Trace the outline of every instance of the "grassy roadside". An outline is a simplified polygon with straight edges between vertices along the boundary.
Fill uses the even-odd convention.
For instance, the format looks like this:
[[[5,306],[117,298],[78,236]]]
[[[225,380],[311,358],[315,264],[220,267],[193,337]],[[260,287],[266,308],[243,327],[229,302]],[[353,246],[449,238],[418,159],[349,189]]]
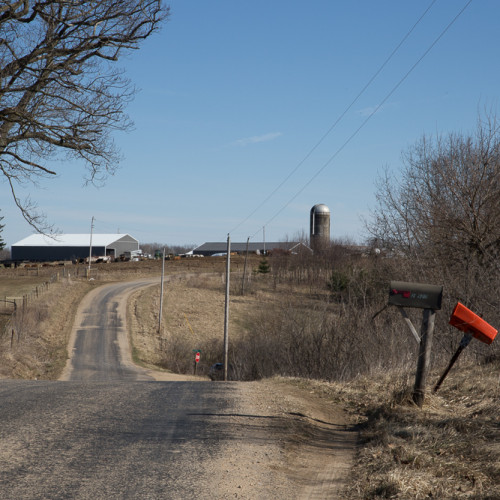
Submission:
[[[3,334],[0,338],[0,377],[6,378],[39,379],[56,380],[64,368],[68,356],[67,345],[78,305],[86,293],[96,286],[94,282],[66,279],[60,279],[51,284],[38,298],[30,300],[28,307],[23,311],[22,307],[8,325],[4,324],[1,330]]]
[[[465,357],[455,365],[437,394],[427,393],[423,409],[414,406],[411,397],[415,373],[398,371],[374,374],[370,377],[364,376],[345,383],[333,383],[302,379],[283,379],[284,382],[294,384],[345,409],[359,430],[360,444],[348,487],[341,498],[352,499],[398,498],[403,499],[436,498],[500,499],[500,428],[498,423],[500,388],[500,360],[482,366],[468,365]],[[199,333],[221,336],[221,307],[213,307],[221,299],[220,284],[204,279],[192,279],[167,286],[165,319],[166,337],[176,337],[189,345],[189,355]],[[139,291],[133,301],[137,322],[143,328],[133,330],[141,333],[135,340],[141,358],[154,363],[160,347],[160,338],[154,335],[149,342],[147,331],[154,331],[156,319],[154,315],[156,290]],[[233,299],[230,316],[233,335],[238,333],[239,318],[252,310],[252,299],[258,304],[262,298],[258,292],[244,297],[238,296]],[[437,367],[429,376],[429,386],[437,382],[445,366]],[[190,332],[184,314],[188,316],[194,332]]]
[[[402,499],[439,498],[500,499],[500,428],[499,424],[500,360],[481,366],[467,364],[461,360],[454,366],[437,395],[427,394],[424,408],[420,409],[411,404],[412,373],[397,372],[376,374],[369,377],[359,377],[347,383],[331,383],[300,379],[286,379],[287,383],[295,384],[348,411],[360,431],[360,445],[348,486],[341,496],[347,499],[397,498]],[[118,278],[110,270],[102,281],[62,280],[55,284],[36,301],[38,305],[27,320],[25,334],[13,347],[9,337],[2,336],[0,354],[0,377],[57,379],[66,361],[68,338],[77,304],[90,289]],[[166,288],[166,335],[175,334],[187,339],[188,343],[197,343],[205,333],[220,336],[222,322],[219,307],[213,307],[219,300],[221,281],[202,277],[178,282]],[[150,288],[137,294],[129,311],[129,327],[135,318],[142,327],[134,341],[134,349],[145,362],[158,362],[154,357],[161,340],[156,334],[157,289]],[[241,297],[235,297],[230,318],[234,329],[238,329],[238,313],[248,313],[250,307]],[[141,270],[129,267],[126,276],[133,280]],[[433,372],[429,378],[431,384],[439,378],[442,369]],[[18,282],[26,289],[30,285],[23,279]],[[181,272],[182,267],[176,263],[175,272]],[[188,317],[193,333],[190,329],[184,315]],[[259,298],[259,291],[250,295]],[[147,272],[157,273],[157,268]]]
[[[130,280],[161,275],[161,261],[147,261],[92,265],[91,280],[86,279],[87,266],[80,265],[24,267],[18,268],[0,268],[0,298],[16,298],[18,303],[18,313],[15,319],[11,318],[12,308],[9,303],[0,310],[0,378],[40,379],[55,380],[59,377],[67,361],[67,345],[78,305],[84,296],[95,287],[118,280]],[[213,272],[223,270],[223,259],[213,259],[206,265],[195,259],[188,261],[170,261],[166,263],[166,272],[171,275],[204,272],[208,269]],[[23,296],[29,296],[28,306],[22,311]],[[42,285],[50,281],[49,287]]]
[[[382,498],[415,499],[433,498],[446,499],[474,499],[491,500],[500,498],[500,429],[498,421],[500,388],[499,377],[500,362],[496,362],[482,366],[459,365],[454,368],[437,394],[427,394],[423,409],[419,409],[411,401],[413,374],[405,373],[378,374],[372,377],[360,377],[348,383],[338,384],[295,379],[293,382],[345,408],[358,425],[360,444],[349,483],[341,498],[348,499],[378,499]],[[435,371],[430,379],[437,380],[440,374]]]
[[[40,379],[55,380],[60,376],[68,357],[67,346],[79,302],[90,290],[107,282],[158,274],[159,265],[156,261],[145,265],[136,265],[141,263],[121,263],[111,266],[105,264],[92,266],[91,280],[86,279],[87,266],[41,266],[29,268],[0,268],[0,299],[16,297],[18,304],[18,311],[15,317],[11,317],[12,309],[4,306],[0,315],[0,378]],[[28,296],[27,307],[23,308],[23,296]]]

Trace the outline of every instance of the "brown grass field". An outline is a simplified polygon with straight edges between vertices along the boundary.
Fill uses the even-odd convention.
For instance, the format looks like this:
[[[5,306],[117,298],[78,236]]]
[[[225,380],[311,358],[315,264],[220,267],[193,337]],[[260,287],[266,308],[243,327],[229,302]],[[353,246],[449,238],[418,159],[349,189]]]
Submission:
[[[417,408],[410,400],[415,368],[356,377],[348,382],[338,383],[301,379],[278,378],[274,382],[297,385],[346,410],[359,429],[360,443],[348,486],[342,498],[455,499],[500,499],[500,365],[498,359],[482,365],[469,365],[466,358],[457,362],[437,394],[427,394],[423,408]],[[0,269],[0,299],[32,294],[22,320],[9,324],[7,315],[0,316],[0,378],[57,379],[66,361],[68,338],[77,304],[90,289],[108,282],[145,276],[160,276],[160,262],[150,262],[103,264],[92,268],[90,281],[85,278],[85,269],[74,266],[41,268],[37,271],[22,269]],[[136,360],[149,364],[163,364],[163,344],[175,338],[178,345],[190,352],[200,344],[209,345],[209,339],[220,339],[223,333],[224,275],[225,260],[219,258],[167,261],[162,335],[156,333],[159,287],[154,286],[135,293],[129,305],[128,320]],[[236,257],[233,261],[231,280],[230,338],[235,338],[252,327],[247,319],[273,301],[280,301],[280,290],[268,277],[260,278],[254,275],[244,296],[239,295],[243,259]],[[216,358],[204,350],[200,367],[202,374]],[[58,274],[59,278],[34,297],[32,291]],[[443,367],[431,371],[429,379],[431,385],[439,378]],[[296,288],[295,292],[304,300],[309,290]],[[256,258],[251,264],[251,270],[259,264]],[[179,365],[186,366],[179,357]]]

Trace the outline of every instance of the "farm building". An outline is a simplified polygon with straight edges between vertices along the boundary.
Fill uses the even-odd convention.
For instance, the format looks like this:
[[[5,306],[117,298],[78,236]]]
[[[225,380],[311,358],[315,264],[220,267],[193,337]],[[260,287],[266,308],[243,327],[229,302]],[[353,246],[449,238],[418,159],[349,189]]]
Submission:
[[[27,260],[32,261],[53,261],[89,258],[91,234],[60,234],[49,236],[38,234],[34,234],[16,243],[11,246],[11,259],[15,261]],[[92,234],[92,257],[108,256],[116,258],[125,253],[139,250],[139,241],[127,234]]]
[[[272,253],[278,251],[282,252],[297,253],[301,250],[307,249],[307,250],[311,251],[311,249],[303,243],[299,242],[248,242],[248,252],[260,254]],[[225,254],[227,251],[227,242],[207,242],[202,245],[192,250],[190,253],[194,255],[212,256],[218,254]],[[242,254],[246,253],[247,249],[247,243],[236,243],[231,242],[231,252]]]

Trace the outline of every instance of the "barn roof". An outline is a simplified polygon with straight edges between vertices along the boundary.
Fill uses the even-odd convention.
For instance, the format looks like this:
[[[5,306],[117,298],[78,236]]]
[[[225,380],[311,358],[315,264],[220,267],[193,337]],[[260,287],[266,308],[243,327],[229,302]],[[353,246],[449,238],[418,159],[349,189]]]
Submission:
[[[263,249],[271,250],[276,249],[291,251],[295,250],[298,246],[303,246],[307,248],[303,243],[297,242],[248,242],[248,252],[264,251]],[[222,253],[227,251],[227,242],[207,242],[191,251],[194,253],[199,253],[203,252],[212,253]],[[245,252],[247,248],[247,242],[231,242],[231,251],[238,252]]]
[[[57,234],[49,236],[38,234],[31,235],[23,239],[12,245],[13,246],[59,247],[88,247],[90,244],[90,233],[88,234]],[[113,234],[92,234],[92,246],[102,246],[106,247],[119,240],[125,239],[130,241],[130,239],[137,241],[136,239],[127,234]]]

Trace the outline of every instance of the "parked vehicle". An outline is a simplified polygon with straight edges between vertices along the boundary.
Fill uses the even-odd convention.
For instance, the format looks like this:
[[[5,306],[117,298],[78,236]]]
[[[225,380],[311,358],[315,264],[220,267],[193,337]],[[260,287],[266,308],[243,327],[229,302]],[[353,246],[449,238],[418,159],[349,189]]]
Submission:
[[[210,367],[209,372],[209,376],[212,381],[219,380],[223,380],[224,378],[224,364],[222,363],[216,363]]]
[[[216,363],[210,367],[209,372],[209,376],[212,381],[220,380],[224,380],[224,363]],[[234,374],[233,367],[229,363],[228,376],[228,380],[234,380]]]

